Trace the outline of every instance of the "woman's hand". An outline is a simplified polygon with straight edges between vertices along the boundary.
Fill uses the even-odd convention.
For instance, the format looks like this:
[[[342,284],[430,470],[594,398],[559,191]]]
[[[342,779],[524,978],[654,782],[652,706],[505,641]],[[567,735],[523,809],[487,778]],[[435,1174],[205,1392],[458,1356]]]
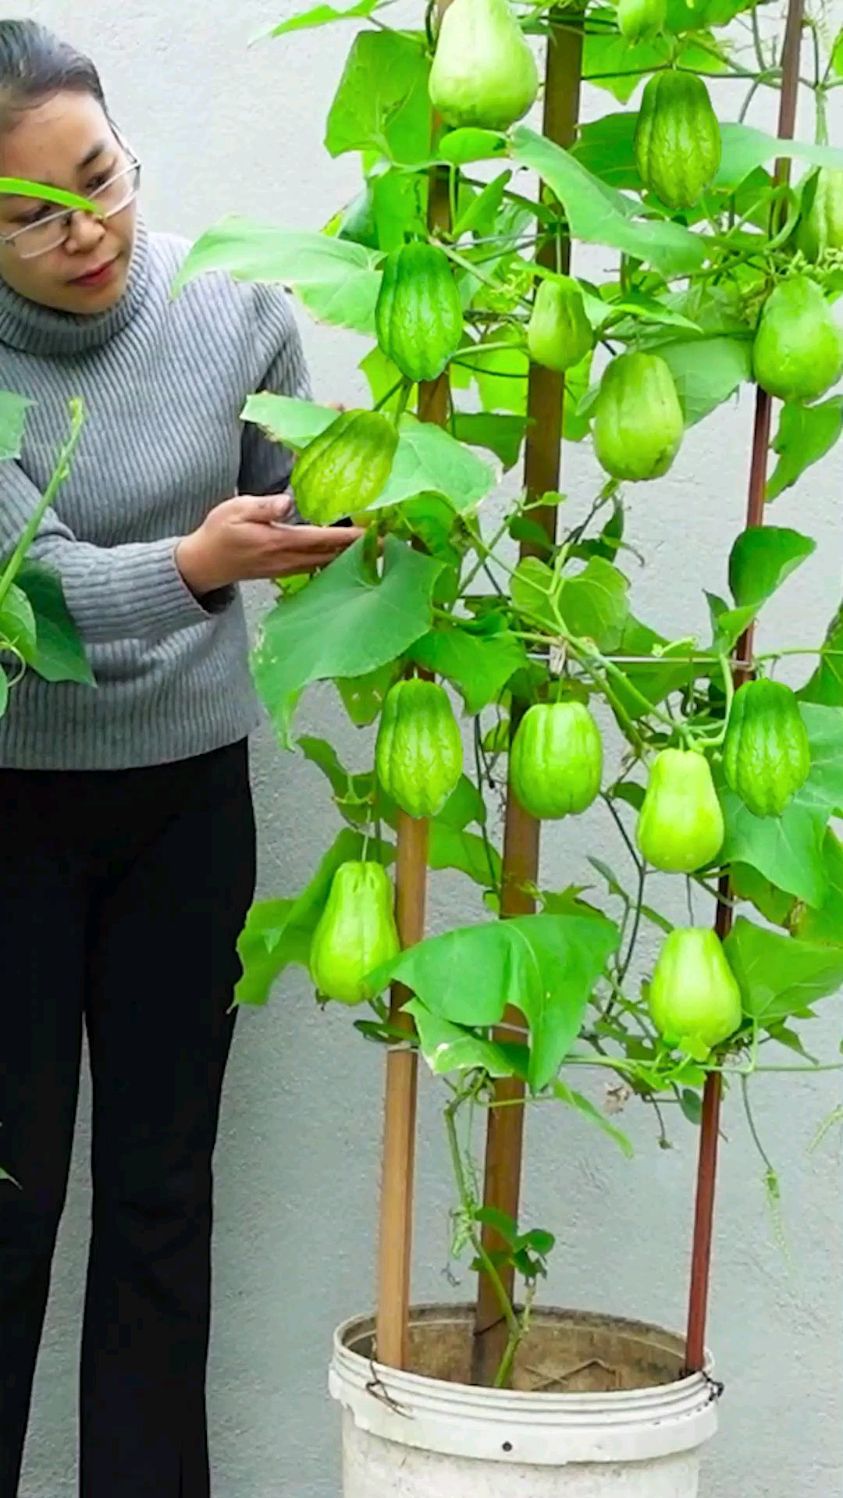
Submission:
[[[187,586],[198,597],[231,584],[247,580],[270,579],[314,570],[328,564],[362,535],[357,527],[328,528],[306,525],[288,525],[283,522],[292,510],[292,501],[286,496],[257,497],[241,496],[221,503],[213,509],[199,528],[181,540],[176,549],[176,563]]]

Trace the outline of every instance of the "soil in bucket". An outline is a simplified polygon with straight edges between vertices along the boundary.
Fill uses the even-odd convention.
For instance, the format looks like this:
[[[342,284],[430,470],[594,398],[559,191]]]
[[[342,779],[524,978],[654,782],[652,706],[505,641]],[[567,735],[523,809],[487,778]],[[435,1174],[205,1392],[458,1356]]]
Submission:
[[[521,1392],[557,1394],[606,1393],[650,1388],[674,1383],[683,1376],[684,1346],[680,1338],[647,1324],[578,1311],[553,1309],[533,1312],[531,1328],[517,1353],[511,1387]],[[445,1307],[418,1308],[412,1312],[409,1372],[445,1382],[471,1384],[473,1313],[469,1307]],[[348,1343],[351,1350],[370,1360],[373,1352],[373,1335],[367,1327]]]

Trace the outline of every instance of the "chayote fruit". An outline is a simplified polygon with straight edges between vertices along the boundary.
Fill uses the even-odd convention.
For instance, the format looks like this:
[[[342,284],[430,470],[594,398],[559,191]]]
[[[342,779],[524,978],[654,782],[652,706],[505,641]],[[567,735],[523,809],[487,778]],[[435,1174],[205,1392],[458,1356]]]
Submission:
[[[637,823],[637,844],[645,860],[656,868],[668,872],[691,873],[712,862],[720,851],[725,837],[724,819],[707,760],[696,751],[665,749],[659,753],[653,763],[644,800]]]
[[[303,451],[293,470],[291,482],[298,510],[304,520],[312,524],[327,525],[355,511],[368,508],[384,489],[390,475],[398,440],[397,430],[390,419],[378,412],[356,410],[343,413]]]
[[[843,169],[822,167],[809,176],[802,190],[802,209],[796,233],[796,244],[808,261],[815,262],[821,260],[828,251],[843,249]]]
[[[556,819],[583,812],[593,803],[600,791],[603,763],[602,740],[597,726],[586,706],[575,701],[531,705],[520,721],[512,742],[510,758],[510,783],[519,803],[529,814],[538,819]]]
[[[505,130],[528,111],[538,95],[539,80],[535,59],[507,0],[453,0],[442,16],[429,82],[429,94],[433,107],[448,125]]]
[[[462,775],[463,753],[461,734],[446,691],[441,685],[421,678],[408,678],[391,687],[384,700],[376,743],[375,760],[378,781],[386,794],[412,818],[436,817],[454,791]]]
[[[769,394],[787,402],[802,402],[816,399],[837,383],[843,373],[843,338],[821,288],[806,275],[797,275],[777,285],[764,304],[753,345],[753,372],[758,385]]]
[[[374,998],[376,991],[368,981],[369,975],[399,954],[400,944],[393,911],[393,889],[389,878],[381,863],[350,861],[340,865],[334,876],[325,907],[312,938],[309,962],[311,976],[318,993],[326,998],[352,1005]]]
[[[659,355],[631,351],[616,357],[608,364],[603,374],[595,406],[592,430],[596,457],[605,471],[618,480],[641,481],[660,477],[669,470],[680,447],[684,433],[684,417],[673,377],[667,364]]]
[[[649,1009],[656,1028],[668,1044],[693,1050],[700,1042],[708,1051],[719,1046],[738,1030],[742,1021],[741,993],[719,937],[713,929],[686,927],[673,929],[665,939],[654,970],[648,992]]]
[[[736,693],[730,713],[723,753],[724,772],[728,783],[752,813],[759,817],[780,816],[794,795],[806,781],[811,767],[811,752],[807,733],[794,692],[785,684],[764,679],[745,683]]]
[[[463,316],[459,293],[449,260],[441,248],[420,242],[403,246],[389,255],[385,263],[375,314],[376,330],[380,346],[405,377],[415,382],[434,380],[440,375],[460,345],[463,331]]]
[[[594,338],[579,285],[572,277],[560,277],[552,279],[542,279],[537,289],[527,329],[528,351],[533,362],[562,374],[582,361],[593,347]]]
[[[668,208],[676,210],[693,207],[713,181],[720,163],[722,148],[720,129],[705,83],[696,74],[668,69],[653,74],[644,89],[634,136],[634,154],[642,181]]]

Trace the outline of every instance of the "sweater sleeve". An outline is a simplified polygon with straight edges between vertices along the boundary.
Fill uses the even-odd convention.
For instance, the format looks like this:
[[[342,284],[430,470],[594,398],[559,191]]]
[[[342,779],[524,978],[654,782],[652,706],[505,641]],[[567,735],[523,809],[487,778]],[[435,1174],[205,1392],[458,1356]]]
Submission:
[[[299,333],[287,294],[277,285],[258,285],[253,288],[256,339],[265,351],[265,369],[257,389],[306,400],[312,398],[312,388]],[[254,423],[245,423],[241,446],[241,467],[238,487],[240,493],[258,496],[283,493],[287,489],[294,462],[294,455],[289,449],[265,436]]]
[[[203,607],[184,582],[175,561],[175,549],[180,537],[103,548],[79,540],[51,507],[46,511],[28,556],[52,567],[60,577],[67,606],[85,642],[96,644],[132,638],[156,639],[207,621],[217,609]],[[12,553],[41,495],[16,462],[0,462],[0,555],[7,557]]]

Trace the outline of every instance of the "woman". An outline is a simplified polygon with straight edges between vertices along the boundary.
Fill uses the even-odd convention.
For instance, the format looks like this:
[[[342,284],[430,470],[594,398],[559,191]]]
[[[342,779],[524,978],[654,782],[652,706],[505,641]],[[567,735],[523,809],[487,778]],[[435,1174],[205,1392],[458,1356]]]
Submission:
[[[70,476],[42,525],[32,555],[60,575],[67,604],[88,645],[97,688],[24,678],[0,727],[0,941],[5,965],[0,1080],[1,1162],[15,1182],[0,1181],[0,1498],[17,1493],[30,1394],[71,1150],[84,1023],[93,1076],[93,1218],[81,1361],[81,1492],[84,1498],[205,1498],[209,1491],[204,1385],[208,1333],[212,1158],[222,1080],[231,1037],[237,938],[253,895],[254,837],[245,741],[257,718],[247,664],[247,638],[237,583],[309,570],[327,563],[359,533],[284,524],[291,455],[238,421],[244,399],[259,387],[304,397],[308,378],[290,310],[282,291],[205,277],[172,302],[169,291],[185,248],[173,238],[148,234],[137,212],[139,165],[111,122],[94,64],[33,22],[0,24],[0,172],[98,198],[104,216],[57,213],[54,204],[0,197],[0,386],[32,398],[21,461],[0,465],[0,555],[10,553],[43,489],[66,431],[68,399],[82,397],[88,416]]]

